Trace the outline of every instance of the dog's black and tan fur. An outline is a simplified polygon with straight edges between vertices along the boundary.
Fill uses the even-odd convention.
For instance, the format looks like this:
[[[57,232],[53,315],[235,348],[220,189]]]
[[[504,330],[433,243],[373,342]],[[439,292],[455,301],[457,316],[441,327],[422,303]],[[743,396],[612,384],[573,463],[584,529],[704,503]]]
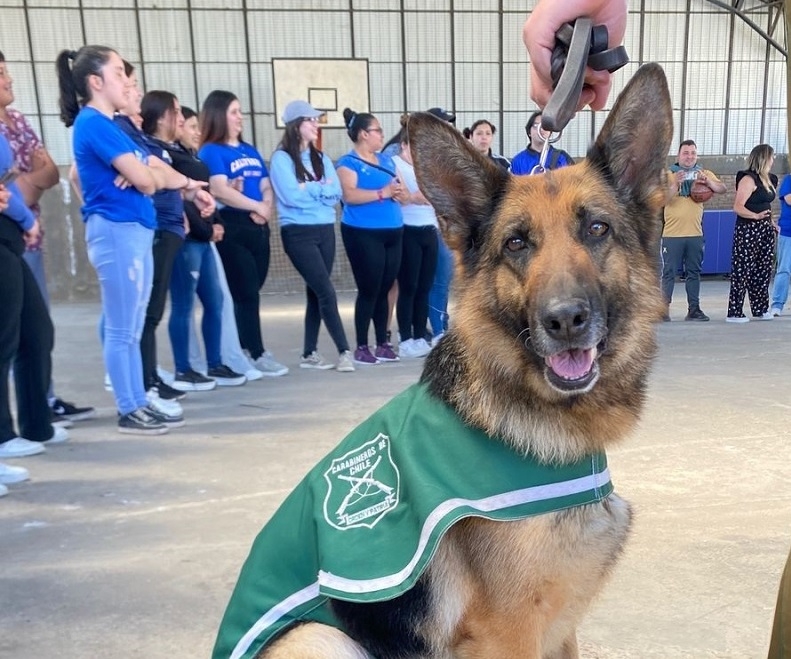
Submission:
[[[457,132],[428,115],[415,115],[408,125],[419,184],[441,218],[444,237],[457,257],[453,327],[428,359],[422,377],[433,393],[454,408],[466,422],[544,462],[563,463],[612,445],[633,430],[643,404],[648,370],[655,351],[654,324],[661,312],[657,281],[660,210],[665,201],[664,168],[672,134],[671,106],[664,74],[658,65],[642,66],[620,97],[584,163],[540,176],[511,177],[470,148]],[[339,603],[333,607],[355,639],[322,625],[306,624],[289,631],[261,656],[267,659],[343,659],[372,656],[381,659],[540,659],[577,657],[576,627],[622,550],[630,525],[630,506],[614,494],[602,503],[507,523],[470,518],[451,528],[417,587],[397,599],[374,605]]]

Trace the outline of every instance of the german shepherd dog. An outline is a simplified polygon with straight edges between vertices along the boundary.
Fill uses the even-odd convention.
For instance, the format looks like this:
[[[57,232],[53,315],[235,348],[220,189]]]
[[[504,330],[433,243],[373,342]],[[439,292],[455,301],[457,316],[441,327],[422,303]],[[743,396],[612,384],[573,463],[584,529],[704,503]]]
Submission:
[[[657,64],[641,66],[621,94],[582,164],[536,176],[513,177],[476,152],[454,129],[427,114],[415,114],[408,123],[410,142],[420,187],[437,212],[445,241],[455,253],[457,302],[452,327],[426,360],[421,383],[469,426],[542,464],[563,465],[604,449],[625,437],[635,426],[644,402],[647,375],[655,350],[654,324],[662,313],[657,273],[662,208],[666,200],[664,171],[672,134],[671,103],[664,73]],[[318,621],[290,625],[255,655],[267,659],[555,659],[579,657],[575,630],[618,559],[630,530],[631,506],[613,493],[596,502],[503,523],[471,514],[455,522],[442,537],[424,572],[407,592],[374,604],[331,601],[333,612],[345,631]]]

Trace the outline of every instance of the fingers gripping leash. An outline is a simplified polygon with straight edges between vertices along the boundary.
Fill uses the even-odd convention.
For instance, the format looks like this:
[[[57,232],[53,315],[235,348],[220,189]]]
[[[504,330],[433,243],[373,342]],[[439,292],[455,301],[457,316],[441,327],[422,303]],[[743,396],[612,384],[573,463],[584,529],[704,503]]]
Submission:
[[[556,44],[552,54],[551,65],[551,73],[554,85],[553,92],[547,105],[542,112],[541,123],[538,133],[543,142],[539,163],[532,169],[531,174],[545,173],[550,145],[559,139],[563,130],[576,112],[583,87],[586,66],[590,66],[593,70],[608,70],[611,74],[630,61],[623,45],[608,50],[608,31],[605,25],[593,26],[591,18],[579,18],[572,24],[567,22],[556,34]]]

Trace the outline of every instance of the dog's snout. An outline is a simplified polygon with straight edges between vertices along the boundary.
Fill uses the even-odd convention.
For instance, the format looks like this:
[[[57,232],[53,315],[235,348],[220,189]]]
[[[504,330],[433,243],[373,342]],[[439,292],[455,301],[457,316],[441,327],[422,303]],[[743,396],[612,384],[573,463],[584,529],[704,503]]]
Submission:
[[[587,331],[591,316],[591,307],[587,300],[577,298],[569,300],[559,301],[549,305],[546,309],[541,318],[542,325],[548,336],[556,340],[567,341],[572,341]]]

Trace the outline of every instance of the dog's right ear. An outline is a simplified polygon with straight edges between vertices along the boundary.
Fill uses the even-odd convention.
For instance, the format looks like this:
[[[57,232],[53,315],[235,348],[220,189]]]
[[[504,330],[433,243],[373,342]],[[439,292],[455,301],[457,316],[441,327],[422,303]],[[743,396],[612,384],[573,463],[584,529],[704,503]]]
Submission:
[[[416,175],[420,189],[434,208],[439,218],[445,239],[451,249],[463,253],[475,246],[480,224],[489,218],[502,195],[510,176],[489,159],[478,153],[458,131],[429,113],[416,113],[409,116],[407,127],[410,145]]]

